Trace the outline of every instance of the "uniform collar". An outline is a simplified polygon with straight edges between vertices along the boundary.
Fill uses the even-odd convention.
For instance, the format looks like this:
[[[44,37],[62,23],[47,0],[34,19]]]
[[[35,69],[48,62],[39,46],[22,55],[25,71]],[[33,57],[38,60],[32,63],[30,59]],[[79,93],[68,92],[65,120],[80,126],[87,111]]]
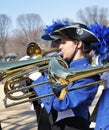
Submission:
[[[79,68],[85,66],[87,64],[89,64],[89,62],[88,58],[84,58],[76,60],[75,60],[70,63],[70,67]]]

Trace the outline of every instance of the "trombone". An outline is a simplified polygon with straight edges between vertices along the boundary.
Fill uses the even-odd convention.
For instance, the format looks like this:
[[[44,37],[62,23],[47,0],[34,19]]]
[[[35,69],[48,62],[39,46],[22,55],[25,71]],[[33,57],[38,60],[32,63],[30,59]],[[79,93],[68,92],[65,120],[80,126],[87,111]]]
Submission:
[[[55,58],[56,57],[53,57],[49,59],[48,67],[49,81],[43,82],[33,85],[28,86],[24,88],[18,89],[19,88],[12,90],[7,90],[6,96],[11,99],[15,101],[16,100],[20,100],[19,102],[14,102],[10,104],[6,104],[7,100],[5,98],[5,107],[8,107],[16,105],[23,103],[25,103],[29,101],[33,101],[38,100],[42,98],[46,98],[46,97],[55,95],[55,96],[61,100],[65,97],[68,91],[71,91],[79,89],[86,87],[88,87],[92,86],[96,84],[103,84],[107,81],[103,80],[88,84],[74,88],[72,88],[68,90],[68,87],[69,83],[70,83],[81,78],[83,78],[94,75],[99,74],[101,73],[109,70],[109,64],[107,64],[103,66],[98,66],[89,68],[85,68],[81,70],[82,69],[74,69],[70,70],[66,67],[61,64],[60,60]],[[9,96],[15,92],[20,91],[30,88],[31,88],[42,85],[43,84],[47,84],[45,83],[50,83],[53,91],[54,92],[46,95],[44,95],[37,97],[36,97],[29,99],[28,100],[27,97],[23,96],[17,99],[13,96],[14,97]],[[27,99],[24,100],[22,100],[24,97]],[[41,58],[41,62],[42,60],[44,58]],[[37,61],[39,60],[38,58]],[[62,59],[61,60],[64,62]],[[10,85],[10,82],[9,83]]]
[[[51,52],[58,51],[60,50],[56,48],[54,48],[50,50],[44,51],[42,52],[40,48],[37,44],[32,44],[32,46],[29,46],[27,49],[28,54],[30,55],[30,59],[23,61],[16,61],[6,62],[0,63],[0,81],[3,80],[5,80],[4,87],[4,91],[5,95],[4,102],[5,107],[6,107],[10,106],[7,104],[8,100],[8,99],[13,100],[18,102],[12,104],[12,106],[17,104],[21,104],[22,100],[23,100],[34,95],[35,95],[33,91],[31,92],[28,90],[34,87],[32,86],[25,86],[25,81],[28,82],[31,80],[28,77],[31,73],[40,71],[41,72],[48,71],[48,66],[49,62],[53,56],[54,57],[60,62],[60,63],[66,67],[68,67],[67,66],[66,62],[63,61],[61,57],[58,57],[61,55],[54,55],[51,57],[46,57],[46,53],[47,54]],[[50,83],[52,81],[48,80],[47,82],[38,84],[35,86],[40,86],[40,84]],[[22,93],[25,91],[26,91],[26,93]],[[22,86],[24,87],[19,87]]]

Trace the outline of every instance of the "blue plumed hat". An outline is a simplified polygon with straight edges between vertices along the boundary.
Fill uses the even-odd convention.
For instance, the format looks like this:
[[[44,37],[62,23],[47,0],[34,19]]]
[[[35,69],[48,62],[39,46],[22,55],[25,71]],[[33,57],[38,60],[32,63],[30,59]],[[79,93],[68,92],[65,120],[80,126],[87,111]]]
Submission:
[[[45,34],[41,37],[43,40],[54,41],[59,39],[59,38],[51,36],[50,33],[53,32],[53,31],[58,29],[64,27],[64,26],[69,24],[69,21],[68,20],[54,21],[53,19],[52,23],[53,21],[52,25],[48,26],[46,26],[46,28],[44,30]]]
[[[80,40],[88,44],[89,43],[98,42],[99,40],[94,33],[93,33],[88,29],[86,25],[79,23],[72,23],[74,24],[66,25],[62,28],[56,30],[51,33],[52,36],[57,37],[61,37],[59,38],[63,37],[68,38],[74,40]]]
[[[93,24],[92,24],[88,26],[89,30],[95,34],[99,39],[100,41],[99,42],[95,42],[92,47],[93,51],[94,49],[95,55],[99,56],[98,57],[98,60],[99,64],[103,64],[105,61],[109,61],[109,27],[108,27],[105,25],[101,25],[97,23]]]

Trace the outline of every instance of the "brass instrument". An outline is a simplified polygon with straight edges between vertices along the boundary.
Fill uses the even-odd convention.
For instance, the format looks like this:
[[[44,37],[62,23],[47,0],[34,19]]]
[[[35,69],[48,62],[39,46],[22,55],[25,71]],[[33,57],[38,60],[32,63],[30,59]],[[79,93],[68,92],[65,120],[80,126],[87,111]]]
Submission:
[[[51,58],[47,58],[43,57],[43,58],[32,59],[24,61],[18,61],[12,62],[0,63],[0,74],[1,72],[0,80],[5,80],[4,88],[4,92],[6,96],[5,99],[5,106],[8,107],[7,102],[6,104],[7,98],[13,100],[17,100],[19,101],[23,99],[28,98],[34,95],[35,94],[30,92],[26,93],[21,92],[24,91],[28,91],[29,89],[34,87],[37,86],[41,85],[42,84],[48,83],[52,82],[48,80],[48,81],[44,83],[45,82],[32,86],[26,86],[19,88],[20,84],[24,84],[20,82],[22,82],[26,81],[27,77],[27,75],[34,72],[34,71],[37,71],[44,70],[46,67],[46,72],[47,70],[47,64],[48,66],[50,59],[51,61]],[[64,62],[60,59],[62,58],[55,58],[58,60],[64,64]],[[34,66],[38,67],[36,70]],[[31,68],[34,68],[32,71]],[[12,104],[14,105],[17,103]],[[17,94],[18,92],[19,94],[19,95]],[[38,66],[43,66],[41,67]],[[5,70],[4,68],[5,66]],[[20,105],[20,102],[19,103]]]
[[[69,83],[70,83],[81,78],[87,77],[93,75],[101,73],[109,70],[109,64],[107,64],[103,66],[98,66],[89,68],[85,68],[81,70],[82,69],[75,69],[69,70],[66,65],[66,67],[60,64],[60,63],[64,63],[65,64],[63,60],[59,58],[53,58],[55,57],[49,58],[44,58],[44,57],[42,58],[34,59],[26,61],[18,62],[17,61],[6,64],[5,63],[1,63],[0,68],[0,72],[1,72],[7,76],[9,74],[11,74],[10,81],[7,81],[7,83],[8,85],[15,81],[12,80],[11,82],[11,77],[14,77],[13,73],[11,73],[11,71],[15,71],[21,69],[21,70],[27,67],[37,65],[48,64],[49,81],[39,83],[36,85],[31,85],[20,89],[20,87],[18,90],[18,86],[15,90],[15,86],[13,90],[12,88],[14,87],[9,87],[6,91],[5,93],[7,98],[14,100],[20,100],[22,101],[18,102],[16,102],[9,104],[5,104],[6,107],[10,107],[11,106],[16,105],[30,101],[39,100],[37,99],[43,98],[54,95],[61,100],[62,99],[66,96],[67,92],[67,91],[71,91],[86,87],[88,87],[92,86],[96,84],[103,84],[107,81],[103,80],[96,82],[88,84],[74,88],[68,90],[68,87]],[[50,83],[52,87],[53,93],[52,93],[45,95],[44,95],[30,99],[27,99],[28,96],[18,96],[18,98],[12,95],[11,94],[30,88],[32,88],[36,86],[39,86],[46,83]],[[4,87],[6,90],[7,86],[7,85],[5,85]],[[18,71],[18,76],[20,77],[19,73]],[[26,98],[26,100],[22,100],[23,99]],[[3,69],[2,66],[5,66]],[[8,66],[11,65],[11,67]],[[16,74],[15,77],[16,79]],[[7,101],[6,99],[5,102]]]
[[[52,48],[49,50],[45,51],[41,50],[41,49],[37,43],[30,43],[27,47],[27,55],[30,56],[31,59],[34,59],[39,57],[43,57],[47,55],[48,53],[55,52],[59,52],[60,51],[59,48]]]
[[[41,71],[39,72],[48,71],[48,66],[49,62],[51,59],[51,57],[44,57],[44,55],[57,50],[59,51],[59,49],[53,49],[46,51],[42,53],[40,47],[36,44],[35,43],[35,47],[31,48],[31,47],[27,50],[30,55],[30,59],[23,61],[16,61],[6,62],[0,63],[0,81],[3,80],[5,80],[4,88],[4,92],[6,96],[5,97],[4,101],[5,107],[7,107],[11,106],[11,105],[8,105],[7,102],[8,99],[18,101],[14,103],[13,104],[12,102],[12,106],[18,104],[20,104],[23,102],[20,100],[23,100],[34,95],[34,93],[27,90],[34,87],[35,86],[40,86],[38,85],[43,84],[51,82],[51,81],[48,80],[48,81],[44,83],[40,83],[36,85],[32,86],[26,86],[25,88],[25,81],[29,81],[28,75],[29,75],[34,72]],[[60,63],[66,67],[67,67],[67,64],[59,57],[55,57]],[[26,93],[23,91],[27,91]]]
[[[102,84],[106,82],[104,80],[88,84],[74,88],[68,90],[68,85],[72,82],[81,78],[83,78],[101,73],[109,70],[109,64],[104,65],[102,66],[98,66],[89,68],[79,69],[71,69],[73,70],[68,69],[68,67],[65,61],[60,57],[42,57],[42,51],[39,58],[26,60],[24,61],[18,61],[6,62],[0,63],[0,80],[5,80],[4,90],[5,94],[6,95],[4,100],[5,106],[6,107],[8,107],[16,105],[30,101],[39,100],[40,98],[44,98],[49,96],[53,96],[54,95],[61,100],[65,97],[68,91],[71,91],[76,90],[81,88],[93,86],[95,84]],[[42,73],[42,69],[43,71],[47,71],[48,73],[49,78],[48,81],[38,83],[38,84],[26,86],[19,88],[21,82],[21,85],[23,81],[23,83],[27,80],[28,80],[27,76],[35,71],[41,71]],[[25,93],[22,91],[27,91],[31,88],[37,87],[41,87],[39,86],[47,83],[50,83],[53,91],[53,93],[48,94],[37,97],[36,97],[29,99],[27,98],[33,95],[33,93],[27,92],[29,93]],[[14,99],[14,102],[9,104],[7,103],[9,98],[11,100],[13,101]],[[36,51],[34,52],[38,52],[40,51]],[[35,50],[37,48],[36,46]]]

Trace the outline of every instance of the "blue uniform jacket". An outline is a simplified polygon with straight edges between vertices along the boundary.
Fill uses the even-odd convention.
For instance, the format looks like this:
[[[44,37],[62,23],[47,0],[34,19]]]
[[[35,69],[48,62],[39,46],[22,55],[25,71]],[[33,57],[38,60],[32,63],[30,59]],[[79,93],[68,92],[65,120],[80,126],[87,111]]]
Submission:
[[[92,86],[94,87],[89,87],[80,89],[73,91],[68,92],[66,96],[63,100],[60,100],[54,96],[48,97],[41,99],[48,113],[50,112],[52,106],[56,111],[63,111],[67,109],[71,108],[76,116],[80,116],[86,118],[87,120],[88,116],[88,109],[92,102],[98,89],[98,86]],[[86,78],[80,79],[72,83],[68,86],[68,88],[72,88],[75,87],[89,83],[100,80],[98,75],[95,76],[88,77]],[[70,63],[70,68],[74,69],[77,68],[83,68],[90,67],[89,62],[87,58],[82,58],[84,59],[77,60]],[[47,94],[52,93],[52,90],[49,84],[47,84],[45,85],[39,86],[34,88],[35,91],[39,96]],[[32,83],[34,84],[39,82],[46,81],[47,79],[47,78],[43,76],[34,82]]]
[[[100,99],[98,109],[97,117],[95,130],[109,130],[109,89],[104,89],[100,97]]]

